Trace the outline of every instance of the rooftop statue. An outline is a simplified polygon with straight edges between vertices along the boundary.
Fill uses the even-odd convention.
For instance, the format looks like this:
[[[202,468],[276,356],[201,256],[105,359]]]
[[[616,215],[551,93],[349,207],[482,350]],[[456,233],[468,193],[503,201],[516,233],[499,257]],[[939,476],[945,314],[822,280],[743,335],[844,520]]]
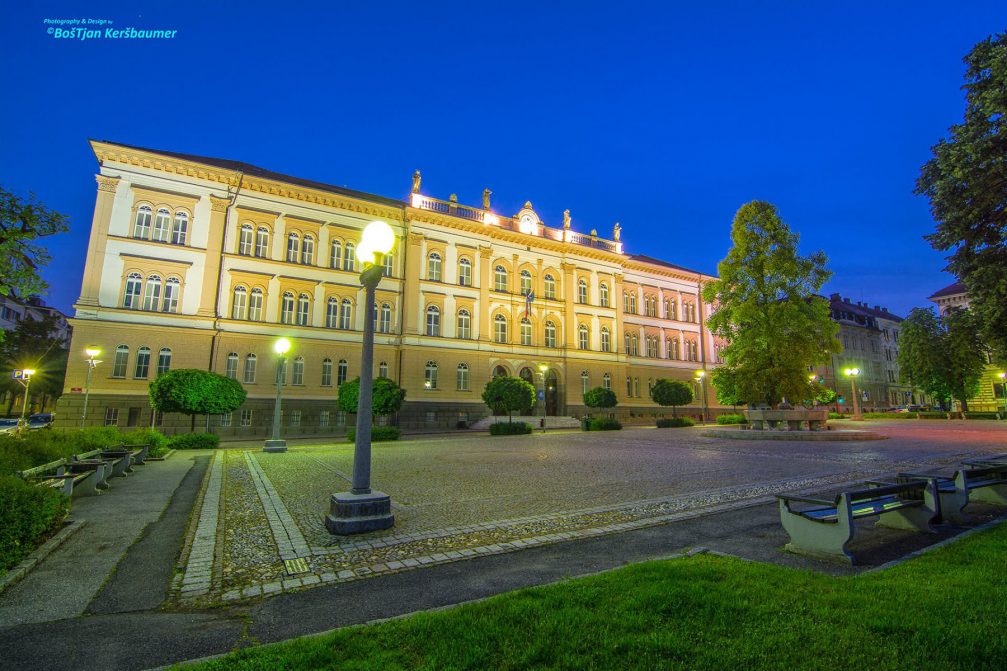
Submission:
[[[421,182],[421,175],[420,170],[416,169],[412,177],[412,193],[419,193]]]

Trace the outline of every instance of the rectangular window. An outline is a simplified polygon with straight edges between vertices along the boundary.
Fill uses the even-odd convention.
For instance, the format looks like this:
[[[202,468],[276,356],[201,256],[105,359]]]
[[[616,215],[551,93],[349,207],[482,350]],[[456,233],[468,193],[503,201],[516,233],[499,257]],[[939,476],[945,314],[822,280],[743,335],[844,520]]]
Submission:
[[[242,427],[250,427],[252,423],[252,410],[242,410],[241,413],[240,423]]]
[[[257,359],[253,356],[248,356],[245,361],[243,381],[250,384],[255,382],[257,363]]]
[[[427,411],[425,414],[425,423],[428,425],[432,425],[436,424],[436,411]]]
[[[342,427],[346,425],[346,413],[343,411],[336,411],[336,426]]]
[[[118,348],[115,354],[113,363],[111,376],[117,378],[124,378],[126,374],[128,359],[128,348]]]
[[[108,407],[105,412],[104,426],[118,426],[118,408]]]
[[[291,413],[291,417],[290,426],[300,426],[301,422],[301,410],[292,410]]]
[[[138,379],[144,379],[148,377],[150,360],[150,350],[147,348],[141,348],[138,351],[135,366],[134,377]]]
[[[232,426],[232,417],[233,413],[220,414],[220,427],[228,427]]]
[[[460,367],[457,370],[457,390],[462,391],[469,391],[469,371],[467,367],[464,368]]]
[[[319,426],[324,428],[329,426],[330,415],[330,411],[326,410],[322,410],[319,414]]]

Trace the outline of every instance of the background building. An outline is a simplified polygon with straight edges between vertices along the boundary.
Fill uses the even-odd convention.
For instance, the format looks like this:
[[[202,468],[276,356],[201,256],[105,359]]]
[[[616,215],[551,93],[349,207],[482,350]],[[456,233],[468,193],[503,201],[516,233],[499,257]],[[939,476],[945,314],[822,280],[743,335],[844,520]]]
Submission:
[[[91,383],[89,423],[128,426],[159,424],[167,430],[189,430],[186,417],[152,418],[146,393],[150,379],[170,368],[205,368],[239,379],[248,390],[248,402],[234,415],[208,418],[204,425],[226,436],[259,436],[270,430],[277,365],[270,345],[281,335],[292,339],[284,396],[284,431],[290,435],[339,432],[346,421],[334,404],[339,384],[358,375],[363,314],[355,250],[363,226],[377,218],[390,224],[398,237],[376,296],[375,375],[392,377],[408,391],[398,422],[406,428],[452,428],[488,413],[479,395],[492,375],[523,376],[542,390],[547,415],[580,415],[585,388],[610,386],[621,400],[617,415],[648,416],[665,411],[649,400],[649,387],[662,376],[688,379],[715,360],[719,347],[704,325],[710,309],[699,298],[708,276],[655,259],[624,253],[618,223],[611,239],[574,232],[568,212],[561,226],[546,226],[529,202],[512,217],[493,211],[486,191],[481,208],[425,196],[417,172],[408,203],[267,171],[248,164],[96,141],[91,143],[101,167],[85,272],[74,318],[74,335],[60,419],[79,417],[86,370],[83,348],[97,345],[103,353]]]

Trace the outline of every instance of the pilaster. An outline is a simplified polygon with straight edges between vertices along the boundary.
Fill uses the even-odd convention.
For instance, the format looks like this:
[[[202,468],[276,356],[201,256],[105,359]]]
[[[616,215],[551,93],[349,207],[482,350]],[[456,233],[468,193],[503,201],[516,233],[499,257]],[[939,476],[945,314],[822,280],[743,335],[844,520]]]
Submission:
[[[210,195],[210,219],[208,226],[207,248],[204,258],[204,268],[199,307],[197,312],[198,316],[214,317],[217,312],[217,307],[214,303],[218,296],[220,263],[227,224],[226,218],[230,200]]]
[[[419,331],[418,313],[420,304],[422,305],[420,285],[419,281],[421,268],[423,262],[422,247],[425,238],[421,233],[409,232],[406,237],[407,251],[405,255],[406,259],[406,266],[403,285],[405,289],[411,285],[416,287],[415,291],[409,291],[418,298],[415,306],[410,307],[407,300],[403,300],[404,335],[417,335]]]
[[[101,277],[104,263],[113,202],[121,179],[99,174],[95,175],[98,186],[96,201],[85,264],[84,276],[78,303],[87,306],[98,306]]]
[[[479,280],[478,330],[477,337],[479,341],[489,341],[490,337],[489,323],[490,315],[490,302],[489,291],[491,276],[490,260],[492,252],[492,248],[488,246],[479,246],[479,262],[478,266]]]

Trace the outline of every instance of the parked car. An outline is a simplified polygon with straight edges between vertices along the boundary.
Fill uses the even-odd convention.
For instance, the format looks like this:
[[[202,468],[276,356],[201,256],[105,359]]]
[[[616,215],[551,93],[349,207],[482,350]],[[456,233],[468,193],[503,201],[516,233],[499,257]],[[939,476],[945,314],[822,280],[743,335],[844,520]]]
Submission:
[[[51,428],[53,421],[53,413],[36,413],[28,417],[28,429],[33,430],[47,428]]]
[[[18,418],[0,418],[0,434],[13,433],[16,431],[18,423]]]

